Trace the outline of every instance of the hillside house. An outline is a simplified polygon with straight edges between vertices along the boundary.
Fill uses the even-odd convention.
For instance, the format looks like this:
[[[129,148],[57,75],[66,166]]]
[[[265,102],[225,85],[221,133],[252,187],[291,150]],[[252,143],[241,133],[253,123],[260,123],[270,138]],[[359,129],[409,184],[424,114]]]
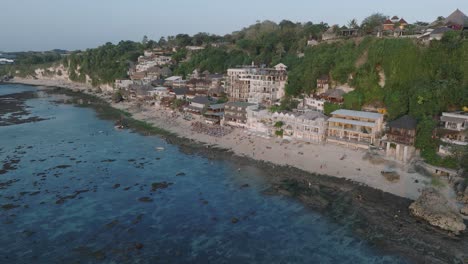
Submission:
[[[456,112],[450,113],[444,112],[441,117],[441,121],[442,127],[438,129],[438,133],[443,144],[440,145],[439,150],[439,154],[446,155],[452,154],[452,148],[458,146],[468,146],[468,112]]]
[[[316,97],[305,97],[300,103],[298,106],[298,109],[305,110],[309,109],[312,110],[324,113],[324,107],[326,100]]]
[[[328,119],[328,125],[327,142],[337,143],[348,147],[368,149],[370,145],[377,145],[377,142],[383,129],[383,115],[377,113],[340,109],[331,113],[332,117]]]
[[[328,75],[322,75],[321,77],[317,79],[317,87],[315,93],[318,94],[322,94],[328,91],[329,89],[329,79]]]
[[[184,87],[179,87],[181,88],[173,88],[171,94],[175,96],[177,100],[178,99],[186,99],[186,98],[189,93],[189,89]]]
[[[181,76],[172,76],[170,77],[165,79],[165,83],[164,84],[165,86],[176,87],[180,87],[185,86],[186,83]]]
[[[336,88],[338,89],[332,89],[328,90],[324,93],[319,95],[318,97],[326,101],[331,103],[335,103],[340,104],[344,102],[344,97],[343,97],[346,93],[344,90],[340,89]]]

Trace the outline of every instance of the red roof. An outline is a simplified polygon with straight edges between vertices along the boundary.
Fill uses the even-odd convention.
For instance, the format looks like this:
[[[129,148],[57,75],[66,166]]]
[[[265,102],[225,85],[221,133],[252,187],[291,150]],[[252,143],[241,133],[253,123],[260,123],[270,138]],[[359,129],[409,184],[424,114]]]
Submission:
[[[384,23],[384,25],[393,25],[394,24],[391,20],[387,19]]]
[[[399,22],[401,24],[408,24],[402,17]]]

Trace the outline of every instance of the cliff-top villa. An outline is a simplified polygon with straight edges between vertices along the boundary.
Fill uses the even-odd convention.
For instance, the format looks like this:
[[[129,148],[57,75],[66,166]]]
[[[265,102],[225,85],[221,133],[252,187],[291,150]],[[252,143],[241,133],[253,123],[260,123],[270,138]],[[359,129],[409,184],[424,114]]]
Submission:
[[[455,146],[468,146],[468,112],[454,112],[452,113],[444,112],[441,117],[441,121],[444,126],[438,130],[443,144],[440,145],[439,149],[439,153],[443,155],[447,155],[451,154],[451,149]]]

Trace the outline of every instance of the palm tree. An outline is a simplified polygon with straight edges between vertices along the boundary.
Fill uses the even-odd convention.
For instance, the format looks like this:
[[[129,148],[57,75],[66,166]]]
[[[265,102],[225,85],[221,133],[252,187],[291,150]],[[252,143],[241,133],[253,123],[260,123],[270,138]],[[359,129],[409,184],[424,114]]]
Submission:
[[[348,25],[348,28],[353,29],[358,29],[359,27],[359,26],[358,22],[356,18],[353,18],[353,19],[349,21],[347,25]]]

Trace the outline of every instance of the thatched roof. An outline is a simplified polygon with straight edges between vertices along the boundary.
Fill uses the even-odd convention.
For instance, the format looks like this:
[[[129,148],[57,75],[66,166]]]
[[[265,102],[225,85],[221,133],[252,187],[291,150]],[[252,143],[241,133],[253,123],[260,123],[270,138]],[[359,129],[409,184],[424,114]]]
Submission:
[[[451,14],[451,15],[446,18],[444,23],[447,25],[468,25],[468,18],[463,12],[458,9]]]

